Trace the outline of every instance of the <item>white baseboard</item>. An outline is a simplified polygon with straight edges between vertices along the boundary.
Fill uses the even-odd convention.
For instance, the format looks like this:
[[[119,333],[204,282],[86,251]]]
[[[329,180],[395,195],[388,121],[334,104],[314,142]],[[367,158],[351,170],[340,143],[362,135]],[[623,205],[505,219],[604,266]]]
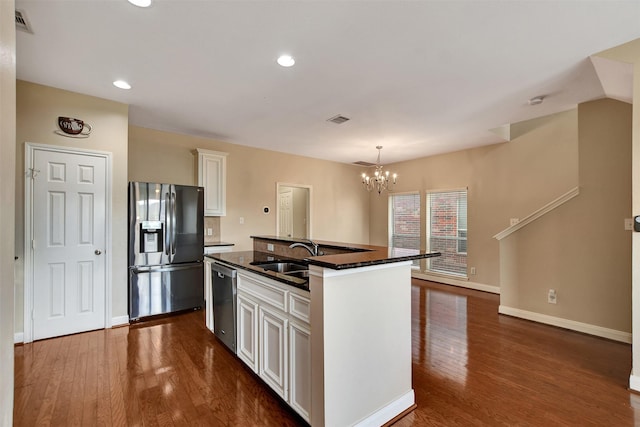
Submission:
[[[640,377],[632,374],[629,379],[629,388],[636,391],[640,391]]]
[[[426,273],[417,271],[412,271],[412,277],[455,286],[476,290],[497,294],[500,294],[500,287],[496,286],[473,282],[462,279],[458,279],[451,277]]]
[[[499,313],[532,321],[542,323],[567,329],[600,337],[631,344],[632,340],[632,334],[628,332],[620,331],[580,322],[561,318],[515,308],[499,305]]]
[[[130,324],[129,323],[129,319],[128,315],[124,315],[126,316],[121,316],[113,317],[111,322],[112,326],[113,327]]]
[[[118,316],[112,318],[112,327],[120,326],[129,324],[129,317],[127,316]],[[24,333],[22,332],[17,332],[15,333],[14,334],[14,344],[23,343],[24,341]]]
[[[357,427],[364,427],[375,426],[375,427],[383,425],[411,407],[415,404],[415,396],[414,391],[412,388],[410,391],[400,397],[372,414],[354,425]]]

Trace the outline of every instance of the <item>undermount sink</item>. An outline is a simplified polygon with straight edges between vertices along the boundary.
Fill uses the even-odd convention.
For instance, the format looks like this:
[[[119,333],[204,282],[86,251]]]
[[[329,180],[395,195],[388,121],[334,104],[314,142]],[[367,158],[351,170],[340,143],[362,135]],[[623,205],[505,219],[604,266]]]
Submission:
[[[296,263],[290,262],[267,262],[269,263],[257,264],[256,266],[265,270],[271,271],[288,274],[292,272],[299,273],[308,272],[308,266],[303,264]]]
[[[309,277],[309,271],[307,270],[300,270],[298,271],[292,271],[285,273],[287,276],[290,276],[305,279]]]

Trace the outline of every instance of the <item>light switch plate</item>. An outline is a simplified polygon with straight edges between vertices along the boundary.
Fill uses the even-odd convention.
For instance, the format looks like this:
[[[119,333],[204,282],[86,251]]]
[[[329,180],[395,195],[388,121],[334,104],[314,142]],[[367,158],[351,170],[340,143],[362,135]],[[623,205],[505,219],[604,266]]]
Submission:
[[[633,218],[625,218],[624,223],[624,229],[629,231],[633,230]]]

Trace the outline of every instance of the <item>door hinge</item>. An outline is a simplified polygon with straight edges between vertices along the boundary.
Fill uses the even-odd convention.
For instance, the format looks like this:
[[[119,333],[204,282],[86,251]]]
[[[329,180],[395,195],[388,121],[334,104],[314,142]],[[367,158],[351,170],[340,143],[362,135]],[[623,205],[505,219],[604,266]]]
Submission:
[[[31,242],[31,249],[35,249],[35,239],[32,239]]]
[[[40,172],[40,170],[33,168],[28,168],[29,174],[28,174],[31,179],[34,179]]]

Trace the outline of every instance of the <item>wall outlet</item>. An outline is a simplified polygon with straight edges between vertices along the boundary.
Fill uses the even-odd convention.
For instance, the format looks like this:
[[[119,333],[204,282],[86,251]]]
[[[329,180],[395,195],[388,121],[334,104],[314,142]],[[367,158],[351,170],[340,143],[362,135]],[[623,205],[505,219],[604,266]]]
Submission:
[[[239,224],[244,224],[244,217],[239,217]]]
[[[510,226],[513,226],[519,223],[519,219],[517,218],[511,218],[510,221]]]
[[[267,244],[267,250],[270,251],[274,251],[274,245],[272,244]]]
[[[471,267],[470,269],[470,273],[471,275],[475,275],[476,273],[476,267]]]
[[[624,223],[624,229],[630,231],[634,230],[633,229],[633,218],[625,218]]]
[[[555,290],[553,289],[549,289],[548,294],[548,303],[552,304],[556,304],[557,302],[557,295]]]
[[[213,232],[212,228],[207,228],[207,234],[208,236],[212,236]]]

